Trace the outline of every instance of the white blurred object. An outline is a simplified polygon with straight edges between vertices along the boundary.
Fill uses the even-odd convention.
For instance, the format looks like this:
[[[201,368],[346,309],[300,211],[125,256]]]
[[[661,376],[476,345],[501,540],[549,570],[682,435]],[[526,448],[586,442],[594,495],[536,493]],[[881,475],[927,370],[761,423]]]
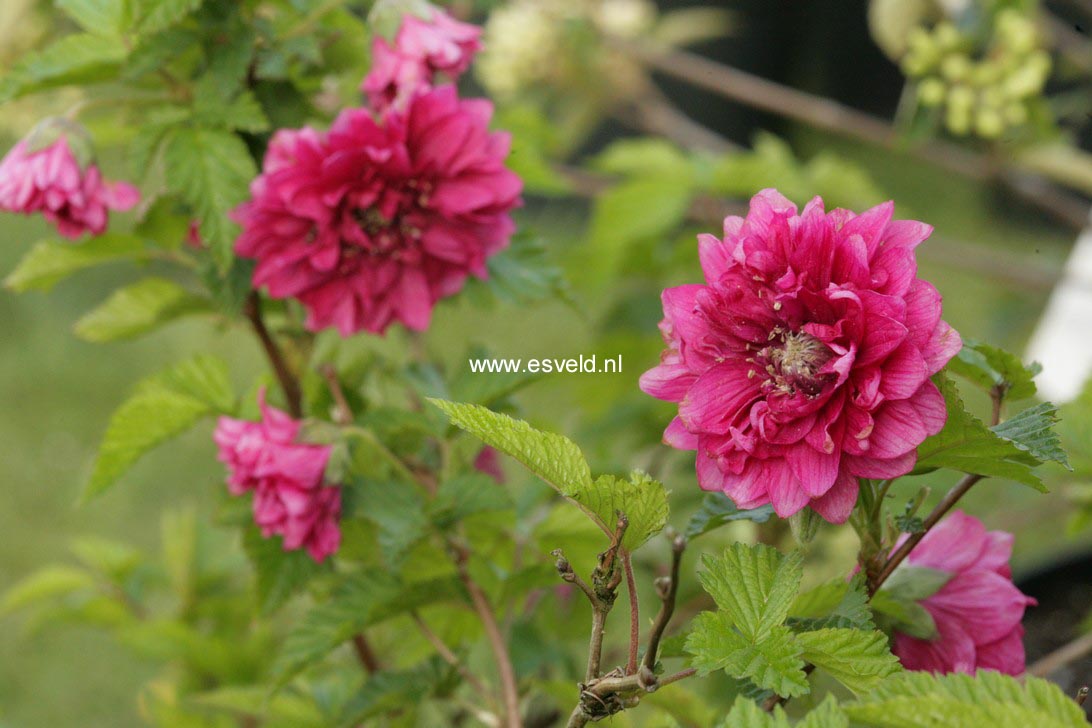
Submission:
[[[1065,265],[1063,277],[1054,290],[1028,345],[1028,358],[1041,362],[1044,370],[1036,378],[1038,388],[1043,397],[1059,404],[1077,398],[1092,371],[1092,218],[1090,224],[1080,236]]]

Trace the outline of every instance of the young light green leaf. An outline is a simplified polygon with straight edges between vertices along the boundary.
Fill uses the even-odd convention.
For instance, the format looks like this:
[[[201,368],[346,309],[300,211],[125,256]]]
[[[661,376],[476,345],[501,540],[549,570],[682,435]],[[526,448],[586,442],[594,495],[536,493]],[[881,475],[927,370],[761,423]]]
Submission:
[[[845,628],[830,628],[797,634],[797,641],[803,648],[803,659],[824,670],[856,694],[866,693],[877,685],[885,678],[901,670],[898,660],[890,651],[887,637],[882,632]]]
[[[701,507],[690,519],[685,534],[688,540],[693,539],[731,522],[744,520],[759,523],[765,523],[773,514],[772,506],[767,505],[748,510],[741,510],[737,508],[730,498],[720,493],[709,493],[704,498]]]
[[[74,592],[92,589],[96,586],[96,579],[92,573],[83,569],[64,565],[51,565],[36,571],[8,588],[0,600],[0,615],[5,615],[36,603],[68,595]]]
[[[487,444],[519,461],[563,495],[576,503],[608,535],[614,533],[618,510],[625,513],[630,522],[622,544],[629,549],[635,549],[664,527],[668,510],[666,492],[661,484],[642,473],[635,471],[628,481],[612,476],[603,476],[593,482],[588,464],[576,444],[562,436],[537,430],[526,423],[477,405],[451,402],[429,398],[430,402],[446,413],[454,425],[477,436]]]
[[[94,464],[92,474],[83,494],[84,499],[95,496],[110,487],[144,454],[163,442],[186,431],[201,418],[219,412],[213,403],[226,400],[224,393],[227,379],[226,364],[215,358],[201,355],[140,382],[130,397],[113,414]]]
[[[444,412],[455,426],[476,436],[488,445],[514,458],[561,493],[568,496],[578,488],[589,488],[592,483],[590,469],[578,446],[563,436],[534,429],[527,423],[476,405],[458,403],[429,398],[429,402]]]
[[[738,542],[729,546],[719,558],[704,554],[702,560],[704,570],[699,575],[703,587],[714,599],[720,608],[729,614],[733,624],[748,640],[761,641],[770,630],[784,622],[798,590],[802,576],[802,554],[797,551],[785,558],[776,548],[760,544],[752,546]]]
[[[126,0],[56,0],[55,5],[69,16],[85,30],[92,33],[110,38],[117,39],[124,30],[128,22],[128,9]]]
[[[614,142],[592,160],[592,164],[596,169],[608,174],[631,176],[641,175],[652,176],[664,175],[685,178],[692,173],[692,162],[678,147],[665,139],[654,137],[626,138]]]
[[[887,631],[897,631],[919,639],[932,640],[937,639],[938,631],[932,615],[920,603],[901,601],[893,598],[882,589],[873,596],[870,603],[876,615],[876,621]]]
[[[1055,685],[1039,678],[1027,677],[1022,680],[991,671],[980,671],[974,676],[959,674],[937,676],[929,673],[906,671],[889,678],[876,689],[855,702],[843,704],[842,709],[855,725],[880,728],[923,728],[941,725],[953,728],[980,728],[985,725],[994,728],[1082,728],[1087,726],[1083,710]]]
[[[237,226],[229,219],[229,213],[247,198],[249,184],[258,172],[244,142],[232,132],[214,129],[188,128],[177,130],[170,135],[166,143],[165,156],[168,186],[194,207],[201,224],[200,232],[222,269],[226,270],[233,257],[232,249]]]
[[[796,724],[796,728],[848,728],[849,720],[841,710],[836,699],[832,694],[828,694],[819,706],[808,713]]]
[[[56,284],[75,272],[109,262],[139,259],[144,249],[143,242],[136,236],[118,233],[104,233],[78,245],[51,239],[38,242],[22,258],[15,268],[4,280],[4,285],[11,290],[19,293],[31,290],[48,291]]]
[[[858,573],[848,582],[843,579],[836,579],[825,583],[798,595],[790,608],[788,622],[797,631],[807,631],[833,627],[867,629],[874,628],[868,596],[863,576]]]
[[[899,601],[910,602],[920,601],[933,595],[946,585],[954,575],[945,571],[923,567],[915,567],[904,563],[892,573],[883,586],[883,590],[894,599]]]
[[[1071,470],[1066,453],[1053,426],[1058,422],[1057,407],[1051,403],[1045,402],[1024,410],[1007,420],[991,428],[995,434],[1011,442],[1029,456],[1029,464],[1036,465],[1050,461],[1056,462]]]
[[[996,390],[1007,400],[1021,400],[1035,395],[1036,389],[1033,378],[1041,371],[1041,366],[1037,363],[1025,366],[1017,356],[1006,351],[980,342],[965,339],[963,348],[948,365],[949,370],[977,384],[987,391]]]
[[[941,375],[937,382],[945,398],[948,415],[947,421],[940,433],[925,440],[918,448],[918,459],[914,472],[919,473],[945,467],[973,474],[1011,479],[1044,492],[1045,488],[1040,479],[1032,470],[1033,466],[1028,460],[1028,454],[1016,446],[1014,442],[998,435],[966,410],[953,382]]]
[[[117,290],[100,305],[80,318],[73,327],[77,336],[87,341],[98,343],[139,336],[155,329],[164,324],[190,314],[209,310],[207,301],[192,294],[173,281],[152,276]]]
[[[751,641],[741,635],[728,612],[702,612],[694,620],[692,631],[686,641],[685,650],[692,655],[691,664],[703,674],[722,668],[732,677],[749,679],[758,687],[768,689],[781,696],[795,696],[808,693],[809,688],[801,657],[802,649],[796,642],[793,633],[785,626],[776,626],[766,631],[761,641]]]
[[[633,551],[665,527],[669,509],[666,490],[662,484],[640,471],[634,471],[628,480],[609,475],[600,476],[591,485],[578,488],[568,495],[592,513],[600,524],[608,527],[617,522],[617,513],[624,513],[629,521],[621,544],[628,550]]]
[[[91,34],[75,34],[64,37],[42,50],[23,57],[7,74],[0,83],[0,104],[30,93],[68,84],[81,82],[104,81],[114,76],[127,53],[124,45],[116,40]]]

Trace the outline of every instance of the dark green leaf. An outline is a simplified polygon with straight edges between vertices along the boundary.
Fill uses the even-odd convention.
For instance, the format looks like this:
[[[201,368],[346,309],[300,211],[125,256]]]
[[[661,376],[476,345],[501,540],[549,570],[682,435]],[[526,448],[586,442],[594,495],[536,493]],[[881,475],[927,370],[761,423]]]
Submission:
[[[264,616],[273,613],[289,599],[303,590],[312,578],[324,570],[322,565],[318,564],[303,550],[285,551],[279,537],[264,538],[256,527],[246,528],[243,540],[244,548],[255,572],[256,594],[259,613]]]
[[[738,509],[729,497],[719,493],[711,493],[706,495],[699,510],[691,517],[686,530],[686,538],[692,539],[716,529],[731,522],[745,520],[757,523],[765,523],[773,514],[772,506],[762,506],[756,509],[742,510]]]

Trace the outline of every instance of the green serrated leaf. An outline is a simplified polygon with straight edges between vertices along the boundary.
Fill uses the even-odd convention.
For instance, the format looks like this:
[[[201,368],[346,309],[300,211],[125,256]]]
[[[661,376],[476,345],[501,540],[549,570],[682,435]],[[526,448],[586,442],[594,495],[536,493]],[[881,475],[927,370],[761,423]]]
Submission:
[[[12,68],[0,83],[0,103],[4,103],[27,94],[68,84],[105,81],[114,76],[127,53],[124,45],[113,39],[92,34],[75,34],[64,37],[42,50],[27,55]]]
[[[349,728],[360,725],[366,720],[420,701],[446,682],[450,682],[451,668],[436,657],[407,670],[384,671],[370,678],[348,701],[343,708],[336,724],[340,728]]]
[[[937,383],[945,398],[948,415],[947,421],[940,433],[927,439],[919,446],[916,473],[927,472],[937,468],[949,468],[977,475],[1008,478],[1045,492],[1045,488],[1028,461],[1027,453],[1019,448],[1011,441],[999,436],[966,410],[953,382],[942,375],[937,378]]]
[[[485,512],[506,510],[514,506],[507,490],[495,483],[489,476],[478,474],[460,476],[444,481],[440,486],[433,501],[429,503],[428,509],[431,522],[442,528],[446,528],[472,515]]]
[[[1022,411],[1005,421],[991,428],[994,433],[1011,442],[1030,457],[1029,464],[1035,465],[1051,461],[1056,462],[1071,470],[1067,455],[1053,426],[1058,422],[1057,407],[1051,403],[1045,402]]]
[[[923,728],[942,725],[948,728],[980,728],[985,725],[995,728],[1081,728],[1087,726],[1083,710],[1055,685],[1039,678],[1025,677],[1022,682],[1016,678],[990,671],[980,671],[974,676],[955,674],[940,676],[927,673],[906,671],[884,681],[877,689],[855,702],[843,704],[842,708],[854,725],[894,728]]]
[[[1037,362],[1026,367],[1017,356],[1001,349],[974,340],[964,340],[964,346],[955,358],[947,365],[950,371],[975,383],[987,390],[999,389],[1005,399],[1014,400],[1024,399],[1035,395],[1036,389],[1033,378],[1041,371],[1041,367]]]
[[[488,258],[487,263],[489,276],[481,285],[491,292],[497,300],[515,304],[529,304],[553,298],[569,301],[571,296],[568,282],[560,268],[553,263],[542,240],[530,235],[515,235],[509,247]]]
[[[84,29],[89,32],[115,39],[124,31],[128,21],[128,9],[126,0],[56,0],[55,4],[57,8],[63,11]]]
[[[700,509],[691,517],[686,530],[686,538],[690,540],[723,526],[731,522],[744,520],[759,523],[765,523],[773,514],[773,507],[768,505],[753,509],[745,510],[738,509],[731,499],[720,493],[709,493],[704,498]]]
[[[163,442],[184,432],[203,417],[218,412],[215,403],[225,401],[224,390],[228,389],[226,367],[223,362],[213,357],[199,356],[141,381],[132,394],[113,414],[95,460],[92,474],[83,494],[84,499],[95,496],[110,487],[144,454]]]
[[[731,709],[718,725],[718,728],[792,728],[781,706],[776,706],[771,712],[767,712],[755,701],[741,695],[737,697]]]
[[[117,233],[106,233],[100,236],[93,237],[78,245],[51,239],[38,242],[23,257],[15,268],[4,280],[4,285],[11,290],[19,293],[31,290],[48,291],[60,281],[81,270],[110,262],[139,259],[144,249],[143,242],[136,236]]]
[[[237,226],[229,219],[229,213],[248,197],[248,185],[258,172],[243,140],[231,132],[213,129],[191,128],[177,130],[167,139],[165,155],[168,186],[192,206],[201,222],[200,233],[223,270],[227,269],[233,259],[233,244]]]
[[[802,553],[795,552],[787,557],[771,546],[735,543],[726,548],[722,556],[703,555],[702,562],[705,569],[699,575],[703,587],[730,616],[732,621],[744,636],[751,640],[762,640],[770,629],[784,622],[798,590],[802,576]]]
[[[99,343],[139,336],[155,329],[164,324],[190,314],[209,310],[207,301],[192,294],[173,281],[155,277],[147,278],[117,290],[104,302],[80,318],[73,328],[77,336],[87,341]]]
[[[168,28],[180,22],[199,8],[204,0],[130,0],[133,6],[134,24],[138,33],[142,35],[150,35]]]
[[[283,685],[298,673],[321,660],[334,649],[365,628],[402,613],[439,602],[463,598],[457,582],[452,577],[402,584],[385,572],[372,570],[346,576],[331,594],[328,601],[313,608],[299,620],[288,635],[274,664],[273,671],[279,685]]]
[[[797,641],[803,648],[803,659],[825,671],[856,694],[866,693],[877,685],[885,678],[901,670],[898,660],[890,651],[887,636],[878,631],[870,631],[848,628],[830,628],[797,634]]]
[[[303,550],[285,551],[280,538],[264,538],[257,527],[248,527],[244,533],[243,542],[244,549],[254,570],[258,613],[264,616],[272,614],[291,598],[300,593],[315,576],[325,571],[323,565],[317,563]]]
[[[93,574],[86,570],[70,566],[60,565],[51,565],[43,568],[29,575],[6,590],[0,600],[0,615],[6,615],[36,603],[68,595],[74,592],[93,589],[97,583]]]
[[[737,631],[728,612],[703,612],[694,619],[693,629],[687,639],[685,648],[692,656],[691,664],[703,674],[721,668],[733,677],[749,679],[756,685],[786,697],[807,694],[809,688],[802,658],[802,649],[796,642],[793,633],[785,626],[776,626],[766,631],[760,642],[749,641]]]
[[[637,549],[665,527],[668,514],[667,493],[662,484],[640,471],[634,471],[628,480],[608,475],[600,476],[591,485],[575,489],[570,496],[596,516],[597,521],[605,525],[614,523],[619,512],[624,513],[628,520],[628,526],[622,541],[623,546],[630,551]]]
[[[863,576],[858,573],[848,582],[843,579],[837,579],[822,584],[798,595],[789,610],[789,623],[796,631],[805,631],[832,627],[870,629],[874,628],[868,596]]]
[[[200,125],[231,130],[239,130],[255,133],[267,131],[270,127],[270,122],[256,97],[249,91],[244,91],[230,101],[223,101],[213,93],[202,93],[199,87],[194,107],[194,121]]]
[[[849,724],[848,719],[839,707],[837,699],[829,693],[819,706],[808,713],[796,724],[796,728],[848,728]]]
[[[396,481],[383,481],[371,479],[361,479],[353,485],[354,498],[367,505],[361,515],[379,528],[378,540],[388,566],[395,570],[399,568],[411,547],[427,536],[429,524],[424,503],[418,490],[411,485]]]
[[[526,423],[477,405],[451,402],[429,398],[430,402],[446,413],[454,425],[480,438],[487,444],[519,461],[563,495],[577,504],[608,536],[614,532],[617,511],[625,512],[630,522],[622,544],[629,550],[635,549],[665,526],[668,508],[666,492],[661,484],[644,474],[635,471],[628,480],[606,475],[593,481],[588,465],[579,448],[570,440],[562,436],[537,430]]]

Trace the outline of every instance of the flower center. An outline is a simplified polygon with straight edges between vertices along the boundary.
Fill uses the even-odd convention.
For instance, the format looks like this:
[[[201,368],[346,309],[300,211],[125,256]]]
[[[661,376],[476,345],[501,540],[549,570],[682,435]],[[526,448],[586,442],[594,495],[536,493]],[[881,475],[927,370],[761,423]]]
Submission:
[[[764,363],[767,376],[766,386],[770,389],[790,396],[800,392],[812,399],[819,394],[827,377],[819,374],[820,370],[833,356],[833,352],[817,338],[803,331],[785,331],[776,327],[771,333],[771,343],[760,351],[756,363]]]

